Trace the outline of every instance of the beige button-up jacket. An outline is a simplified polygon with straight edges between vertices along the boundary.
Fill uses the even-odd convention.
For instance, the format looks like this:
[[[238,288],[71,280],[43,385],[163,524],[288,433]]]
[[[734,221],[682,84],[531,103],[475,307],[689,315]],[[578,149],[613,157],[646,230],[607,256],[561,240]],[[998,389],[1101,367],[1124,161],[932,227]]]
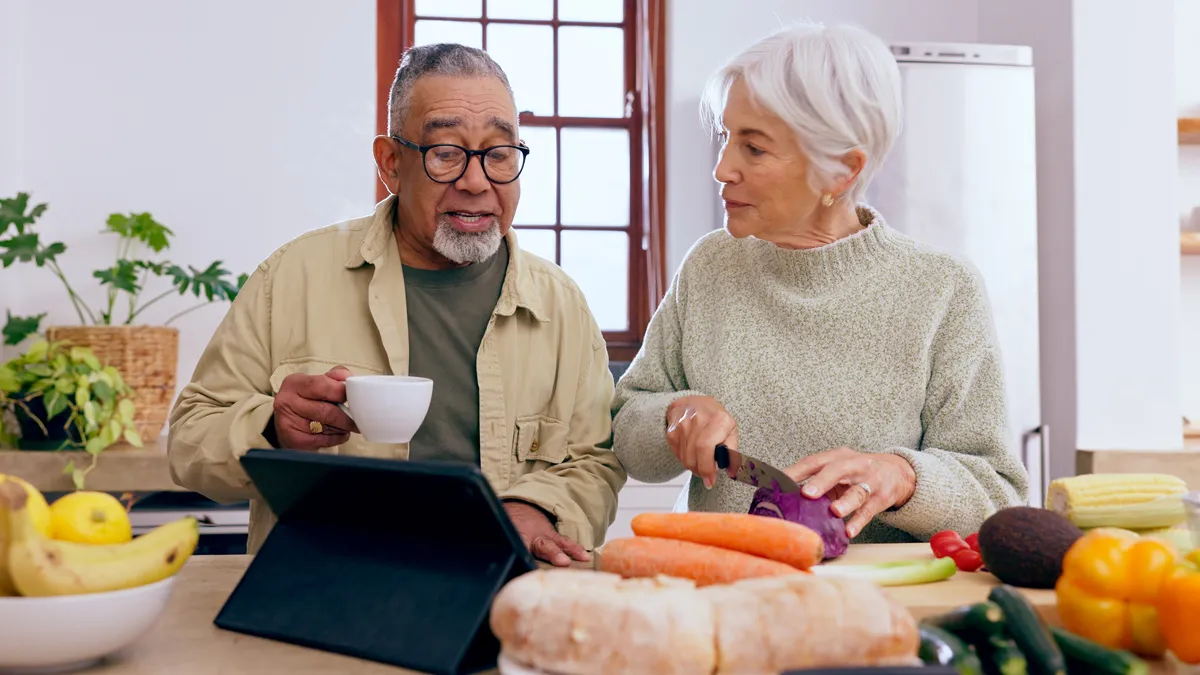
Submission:
[[[291,373],[322,374],[341,364],[357,374],[407,374],[409,362],[405,287],[400,257],[391,225],[392,196],[377,204],[375,214],[307,233],[280,248],[255,270],[223,319],[171,413],[168,449],[172,476],[178,484],[220,502],[251,499],[250,552],[257,551],[275,519],[256,494],[238,459],[250,448],[270,448],[263,432],[273,413],[273,396]],[[560,269],[519,249],[514,232],[508,236],[510,258],[501,294],[478,351],[476,364],[480,398],[480,470],[500,497],[532,502],[555,516],[557,531],[590,549],[599,546],[616,514],[617,495],[627,476],[612,452],[610,407],[613,389],[605,342],[578,286]],[[355,433],[347,443],[324,452],[407,459],[408,446],[370,443]]]

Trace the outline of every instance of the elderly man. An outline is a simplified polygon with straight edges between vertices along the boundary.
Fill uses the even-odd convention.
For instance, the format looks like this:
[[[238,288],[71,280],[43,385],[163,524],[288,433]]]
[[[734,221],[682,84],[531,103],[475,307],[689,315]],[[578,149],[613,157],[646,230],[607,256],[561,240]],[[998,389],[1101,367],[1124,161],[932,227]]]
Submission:
[[[579,288],[559,268],[519,249],[511,224],[520,198],[519,176],[529,149],[519,140],[517,114],[507,76],[483,51],[459,45],[440,44],[408,50],[396,74],[389,98],[389,135],[375,138],[373,148],[379,176],[391,193],[371,215],[305,234],[277,250],[250,277],[213,337],[170,417],[169,452],[172,475],[179,484],[222,502],[253,498],[252,488],[237,459],[249,449],[271,447],[400,458],[477,463],[502,500],[523,540],[537,557],[560,566],[587,559],[615,517],[616,496],[627,477],[610,448],[612,382],[604,340]],[[429,413],[410,445],[367,443],[336,404],[345,401],[345,379],[353,374],[412,374],[435,382]],[[256,551],[274,521],[267,507],[253,500],[249,548]]]

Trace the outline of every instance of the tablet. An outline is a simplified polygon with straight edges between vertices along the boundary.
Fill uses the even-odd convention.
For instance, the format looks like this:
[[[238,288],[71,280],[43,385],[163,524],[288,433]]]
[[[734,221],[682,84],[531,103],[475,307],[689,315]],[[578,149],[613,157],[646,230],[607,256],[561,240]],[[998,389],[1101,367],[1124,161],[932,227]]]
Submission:
[[[487,625],[492,600],[506,582],[535,568],[535,562],[478,466],[463,463],[417,462],[283,450],[249,450],[240,461],[263,500],[279,520],[214,621],[217,627],[407,668],[434,675],[461,675],[495,667],[500,645]]]

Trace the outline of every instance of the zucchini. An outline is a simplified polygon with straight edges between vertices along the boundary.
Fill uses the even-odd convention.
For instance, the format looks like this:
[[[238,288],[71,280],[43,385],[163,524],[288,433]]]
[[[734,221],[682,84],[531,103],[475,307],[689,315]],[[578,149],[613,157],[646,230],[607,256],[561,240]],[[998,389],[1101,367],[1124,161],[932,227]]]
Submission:
[[[1112,649],[1088,639],[1057,627],[1051,627],[1052,635],[1067,659],[1070,671],[1098,675],[1149,675],[1149,667],[1147,663],[1128,651]]]
[[[988,599],[1000,606],[1004,613],[1009,634],[1026,657],[1031,675],[1067,675],[1066,661],[1062,652],[1051,633],[1034,608],[1019,590],[1009,585],[998,585],[990,591]]]
[[[1013,639],[1003,636],[992,635],[984,638],[976,644],[986,675],[1028,675],[1028,662],[1024,654]]]
[[[919,625],[920,644],[918,655],[922,662],[928,665],[953,666],[960,675],[983,675],[982,663],[976,655],[960,638],[945,630],[929,625]]]
[[[922,619],[921,623],[934,626],[953,633],[966,640],[970,641],[977,636],[1005,635],[1005,614],[998,605],[990,601],[984,602],[963,606],[940,615]]]

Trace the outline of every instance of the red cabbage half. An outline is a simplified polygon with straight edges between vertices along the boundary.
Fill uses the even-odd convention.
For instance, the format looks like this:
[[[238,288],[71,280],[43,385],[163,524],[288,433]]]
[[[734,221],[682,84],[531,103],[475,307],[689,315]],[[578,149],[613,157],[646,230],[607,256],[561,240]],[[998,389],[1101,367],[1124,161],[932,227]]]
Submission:
[[[770,487],[760,487],[754,495],[750,508],[750,514],[761,516],[779,518],[805,526],[815,531],[821,536],[824,546],[824,560],[830,560],[839,557],[845,553],[849,544],[849,539],[844,521],[832,512],[832,500],[825,495],[814,499],[806,496],[801,492],[787,493],[782,492],[776,483]]]

